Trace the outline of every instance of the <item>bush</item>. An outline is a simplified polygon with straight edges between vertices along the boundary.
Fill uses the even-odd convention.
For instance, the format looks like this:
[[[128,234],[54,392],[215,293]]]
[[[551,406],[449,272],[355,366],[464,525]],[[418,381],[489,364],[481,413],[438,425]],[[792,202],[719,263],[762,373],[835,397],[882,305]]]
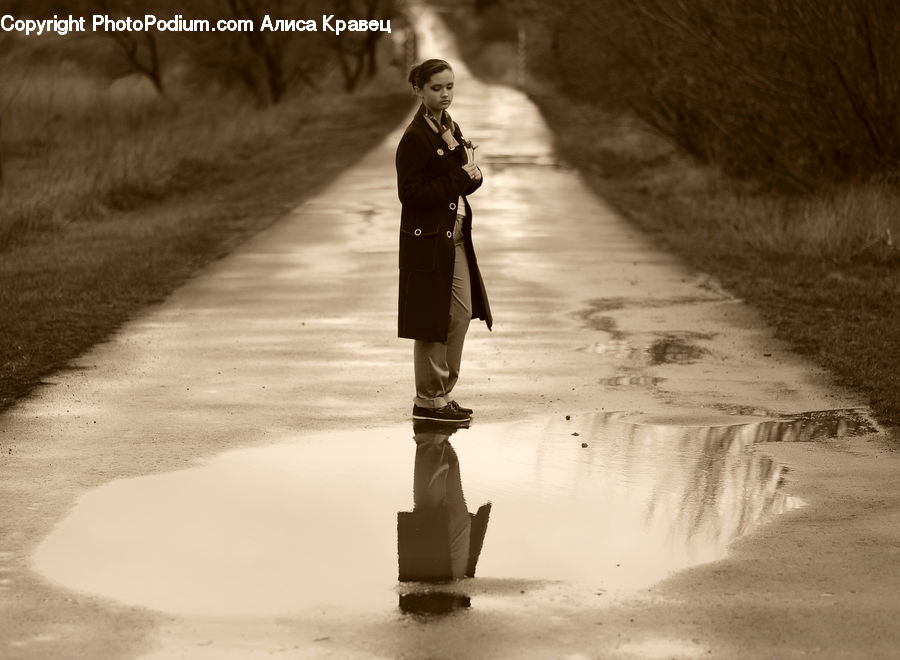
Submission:
[[[637,0],[626,4],[611,0],[559,0],[551,4],[530,0],[509,2],[529,28],[529,66],[536,75],[553,80],[568,94],[612,109],[627,107],[701,162],[716,163],[732,174],[760,180],[786,190],[810,190],[840,182],[876,179],[893,182],[900,171],[900,124],[896,120],[900,104],[900,51],[895,46],[895,35],[900,33],[900,5],[876,0],[823,0],[815,3],[802,0]]]

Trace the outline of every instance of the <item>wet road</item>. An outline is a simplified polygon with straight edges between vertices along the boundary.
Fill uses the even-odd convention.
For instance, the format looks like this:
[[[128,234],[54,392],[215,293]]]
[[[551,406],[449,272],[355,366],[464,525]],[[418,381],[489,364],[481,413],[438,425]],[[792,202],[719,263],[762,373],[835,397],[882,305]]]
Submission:
[[[900,516],[896,458],[878,449],[858,399],[827,386],[820,374],[788,352],[745,306],[653,246],[587,191],[576,173],[557,160],[537,110],[515,90],[479,84],[464,70],[441,26],[422,14],[422,56],[438,54],[454,61],[458,86],[453,116],[477,143],[486,184],[474,195],[474,240],[497,320],[494,333],[472,324],[457,398],[477,411],[471,429],[423,441],[408,420],[412,394],[411,344],[395,337],[397,217],[392,155],[400,129],[315,198],[134,322],[0,420],[3,477],[0,528],[0,657],[426,657],[699,657],[829,655],[888,658],[898,642],[896,565]],[[398,563],[413,561],[398,519],[440,509],[443,550],[454,567],[475,545],[476,511],[489,500],[491,507],[474,578],[447,583],[397,582]]]

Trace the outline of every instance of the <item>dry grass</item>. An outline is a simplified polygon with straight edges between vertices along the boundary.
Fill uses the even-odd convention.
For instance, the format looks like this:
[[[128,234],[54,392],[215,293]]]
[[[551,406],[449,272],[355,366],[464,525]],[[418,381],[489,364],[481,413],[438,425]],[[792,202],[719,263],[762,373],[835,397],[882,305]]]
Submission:
[[[34,74],[5,105],[2,128],[5,178],[0,209],[0,410],[12,404],[47,375],[104,338],[143,306],[160,300],[199,267],[227,253],[236,244],[274,221],[315,191],[401,122],[413,105],[401,81],[350,97],[339,94],[297,99],[272,108],[256,108],[233,98],[178,97],[177,104],[148,95],[140,84],[104,88],[79,75],[59,76]]]
[[[555,112],[577,126],[577,130],[557,132],[558,145],[577,166],[600,176],[612,195],[615,191],[641,195],[681,210],[670,218],[670,227],[710,240],[720,241],[724,246],[845,263],[863,259],[877,263],[887,263],[900,257],[900,189],[883,183],[849,186],[808,196],[795,196],[766,192],[753,184],[730,179],[715,168],[698,164],[682,154],[664,139],[632,117],[605,113],[587,104],[554,102],[547,90],[534,87],[531,93],[548,115]]]
[[[864,258],[880,262],[896,258],[898,247],[894,237],[900,237],[900,195],[896,189],[882,184],[869,184],[837,190],[832,193],[805,199],[781,209],[776,206],[773,213],[753,218],[741,218],[735,232],[735,238],[744,240],[755,249],[776,252],[788,249],[794,254],[843,262]]]
[[[301,124],[325,111],[334,98],[311,98],[264,109],[256,108],[236,98],[182,97],[172,101],[160,98],[139,81],[104,87],[89,77],[73,72],[49,70],[30,74],[24,84],[7,80],[5,87],[15,90],[7,101],[2,124],[4,163],[3,207],[0,211],[0,250],[11,243],[29,240],[38,232],[59,231],[74,222],[89,221],[110,212],[127,209],[190,190],[214,177],[213,171],[235,163],[293,133]]]

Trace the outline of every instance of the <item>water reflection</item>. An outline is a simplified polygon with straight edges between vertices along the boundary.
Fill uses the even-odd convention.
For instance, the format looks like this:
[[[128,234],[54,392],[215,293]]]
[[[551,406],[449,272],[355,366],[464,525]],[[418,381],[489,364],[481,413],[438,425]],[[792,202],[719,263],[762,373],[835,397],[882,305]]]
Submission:
[[[407,614],[427,615],[448,614],[461,609],[468,609],[471,605],[471,598],[466,595],[439,591],[433,592],[428,591],[421,593],[402,593],[399,597],[399,606],[401,611]]]
[[[402,582],[443,582],[474,576],[486,533],[491,505],[486,502],[473,514],[469,512],[462,489],[459,458],[448,438],[461,428],[456,425],[417,419],[413,422],[414,439],[416,444],[413,480],[413,510],[397,512],[398,579]],[[469,597],[451,593],[427,591],[420,593],[404,593],[400,595],[400,608],[406,612],[430,613],[451,611],[470,604]]]
[[[723,549],[733,539],[745,533],[767,513],[780,513],[794,504],[779,491],[786,469],[765,456],[755,456],[750,461],[743,455],[760,437],[749,425],[737,425],[702,427],[660,427],[635,425],[626,428],[629,441],[646,445],[663,440],[666,447],[657,449],[669,453],[673,459],[695,455],[689,470],[662,467],[667,473],[657,480],[647,500],[646,522],[653,526],[657,520],[666,526],[670,544],[674,546],[717,548]],[[684,474],[681,480],[674,473],[679,471]],[[679,481],[682,489],[672,488]]]
[[[785,467],[752,450],[762,428],[756,421],[724,418],[656,418],[610,414],[597,414],[550,421],[538,433],[545,441],[532,445],[508,438],[492,456],[494,503],[505,514],[492,523],[491,553],[481,562],[483,575],[573,581],[609,592],[644,588],[681,568],[724,557],[729,543],[770,516],[800,505],[800,501],[783,493]],[[514,480],[506,477],[512,467],[517,474]]]

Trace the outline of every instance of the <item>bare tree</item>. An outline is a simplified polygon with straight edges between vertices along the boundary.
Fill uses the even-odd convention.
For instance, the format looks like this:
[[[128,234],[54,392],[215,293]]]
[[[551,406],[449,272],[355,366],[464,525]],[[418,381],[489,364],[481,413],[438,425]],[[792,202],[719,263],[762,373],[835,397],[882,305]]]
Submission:
[[[165,96],[163,76],[162,48],[159,34],[151,29],[140,31],[111,31],[102,33],[114,43],[119,54],[128,71],[137,73],[148,79],[159,94]],[[88,0],[87,4],[89,9],[108,15],[113,18],[132,17],[142,16],[146,13],[165,11],[167,5],[165,3],[136,0]]]
[[[326,5],[314,0],[221,0],[223,9],[232,19],[253,21],[256,30],[241,32],[241,42],[224,51],[221,45],[203,56],[207,65],[224,70],[235,76],[264,103],[279,103],[291,89],[300,86],[317,90],[317,77],[327,63],[323,38],[316,33],[304,33],[301,37],[291,32],[258,29],[267,15],[273,20],[282,19],[289,20],[313,16]]]
[[[2,122],[3,116],[11,103],[18,94],[24,82],[24,75],[17,80],[11,79],[7,74],[7,67],[1,67],[0,72],[0,190],[4,181],[4,157],[2,135]],[[6,33],[0,33],[0,58],[8,57],[13,47],[13,35]],[[0,0],[0,15],[14,14],[21,8],[22,3],[15,0]]]
[[[900,4],[881,0],[690,0],[556,0],[551,4],[534,0],[506,0],[516,7],[515,13],[533,26],[531,48],[530,66],[573,96],[615,108],[627,107],[698,159],[717,163],[733,174],[766,181],[776,186],[802,190],[843,181],[897,173],[900,168],[900,124],[895,120],[900,110],[900,52],[895,45],[895,35],[900,33]]]
[[[377,70],[377,45],[382,33],[377,31],[369,31],[361,33],[345,33],[335,40],[334,47],[347,92],[353,92],[358,84],[363,74],[370,78],[374,76]],[[344,16],[367,20],[392,18],[395,12],[393,0],[341,0],[335,3],[335,13],[340,16]]]

